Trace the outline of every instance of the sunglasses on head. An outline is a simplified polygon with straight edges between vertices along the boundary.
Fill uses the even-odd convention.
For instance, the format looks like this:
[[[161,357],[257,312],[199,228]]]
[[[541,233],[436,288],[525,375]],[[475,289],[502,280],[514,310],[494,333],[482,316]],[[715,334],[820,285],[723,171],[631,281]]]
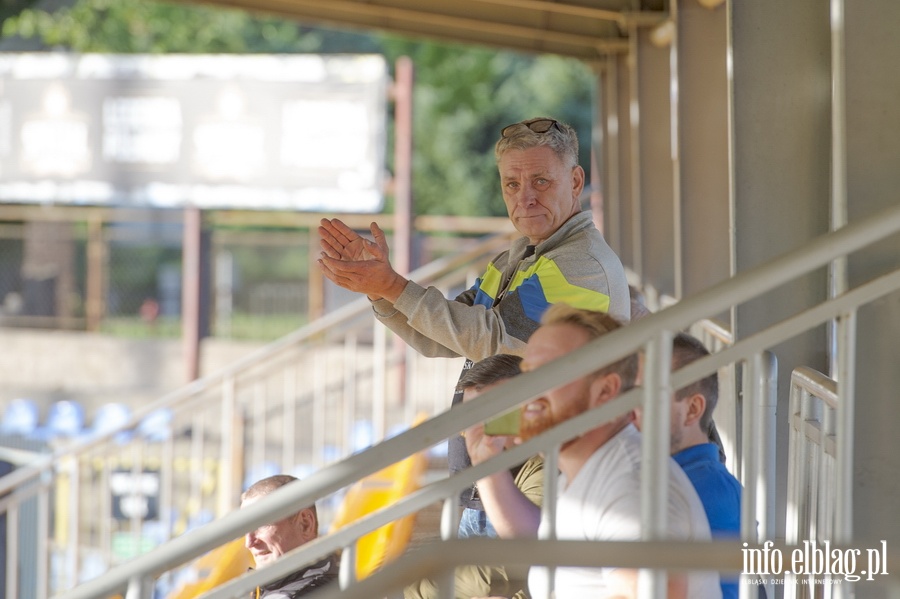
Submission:
[[[512,124],[505,127],[501,130],[501,138],[508,138],[514,129],[520,126],[524,126],[536,133],[545,133],[554,127],[558,130],[562,131],[557,120],[544,118],[530,120]]]

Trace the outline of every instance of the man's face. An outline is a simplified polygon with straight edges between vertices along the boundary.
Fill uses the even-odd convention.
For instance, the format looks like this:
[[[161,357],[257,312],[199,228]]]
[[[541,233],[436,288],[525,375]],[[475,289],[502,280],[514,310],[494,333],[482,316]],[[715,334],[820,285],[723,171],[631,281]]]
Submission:
[[[590,405],[590,378],[582,377],[563,386],[553,390],[525,405],[521,417],[520,435],[521,440],[527,440],[589,409]],[[531,371],[574,351],[586,344],[589,339],[587,332],[576,326],[567,324],[557,324],[539,327],[527,342],[521,368],[523,372]]]
[[[675,453],[680,449],[683,441],[684,433],[684,423],[686,419],[688,406],[688,402],[684,401],[677,401],[673,395],[671,403],[670,422],[670,453]],[[634,410],[635,424],[638,429],[642,431],[642,408],[638,408]]]
[[[579,211],[578,198],[584,186],[584,172],[580,166],[570,167],[563,163],[550,147],[541,146],[522,150],[508,150],[501,157],[498,164],[504,201],[510,218],[517,230],[529,239],[532,244],[536,244],[550,237],[562,224]]]
[[[684,436],[684,430],[689,406],[687,401],[678,401],[674,393],[671,398],[670,425],[670,453],[674,453],[680,450]],[[642,431],[642,408],[636,408],[634,411],[634,421],[637,428]],[[673,355],[672,370],[674,371],[678,368]]]
[[[253,556],[257,569],[269,565],[286,553],[298,547],[315,538],[315,520],[311,510],[306,509],[301,512],[272,524],[264,525],[249,533],[245,537],[245,545]],[[241,504],[242,508],[255,503],[262,495],[245,499]]]

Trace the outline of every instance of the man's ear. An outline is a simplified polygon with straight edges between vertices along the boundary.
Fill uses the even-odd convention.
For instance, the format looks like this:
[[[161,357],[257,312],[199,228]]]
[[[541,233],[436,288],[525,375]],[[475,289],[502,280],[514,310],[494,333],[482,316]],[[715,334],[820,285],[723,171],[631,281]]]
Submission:
[[[606,374],[594,376],[589,387],[590,397],[590,407],[593,408],[608,402],[618,396],[622,387],[622,378],[616,373],[608,373]]]
[[[697,393],[681,401],[687,402],[687,409],[685,413],[685,417],[684,426],[692,426],[698,423],[705,412],[706,406],[706,399],[702,394]]]
[[[576,165],[573,169],[573,193],[575,198],[579,198],[583,190],[585,183],[585,174],[584,170],[580,165]]]
[[[300,529],[305,539],[309,541],[316,538],[318,534],[318,522],[315,514],[312,510],[307,508],[300,511],[296,517],[296,524]]]

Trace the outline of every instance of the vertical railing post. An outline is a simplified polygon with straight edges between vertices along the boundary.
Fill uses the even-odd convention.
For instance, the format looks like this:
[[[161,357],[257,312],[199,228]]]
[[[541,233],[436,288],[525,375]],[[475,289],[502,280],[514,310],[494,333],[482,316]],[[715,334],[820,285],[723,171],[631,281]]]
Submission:
[[[761,354],[755,354],[745,361],[742,382],[742,481],[744,488],[742,504],[741,528],[745,535],[744,540],[754,544],[760,542],[756,520],[759,482],[757,476],[759,469],[759,454],[754,445],[760,438],[760,419],[757,414],[760,403],[755,399],[760,391],[758,383],[759,377],[758,373],[761,367]]]
[[[373,440],[377,442],[384,439],[386,432],[386,391],[385,387],[387,378],[388,359],[387,344],[387,328],[375,319],[374,324],[374,339],[372,407]]]
[[[350,332],[345,336],[343,351],[344,355],[343,362],[343,412],[344,424],[343,428],[346,441],[342,446],[346,454],[353,452],[353,435],[356,419],[357,387],[357,333]]]
[[[845,42],[844,0],[830,0],[831,58],[831,175],[830,230],[835,231],[847,225],[846,102],[845,76],[846,68],[844,48]],[[835,298],[847,290],[847,256],[840,256],[829,264],[829,281],[828,298]],[[833,320],[828,324],[829,344],[830,376],[836,378],[839,369],[838,362],[839,324]]]
[[[240,464],[235,458],[236,441],[237,435],[235,430],[236,416],[235,380],[233,376],[229,376],[222,384],[220,454],[218,462],[218,503],[216,511],[217,517],[221,517],[236,507],[233,503],[236,497],[234,491],[237,486],[236,481],[237,477],[234,469]]]
[[[558,466],[559,456],[559,446],[554,446],[545,451],[543,455],[544,464],[543,469],[544,476],[543,487],[544,492],[541,513],[541,522],[539,526],[538,538],[542,540],[556,541],[557,537],[558,484],[559,476]],[[543,589],[536,589],[532,591],[534,597],[553,597],[552,593],[555,588],[556,567],[551,566],[546,568],[546,579],[547,587]]]
[[[342,590],[346,589],[356,581],[357,553],[357,542],[355,539],[342,551],[340,560],[341,560],[339,572],[339,585]]]
[[[643,541],[660,540],[666,538],[669,475],[668,468],[671,445],[671,428],[670,424],[672,393],[671,381],[672,331],[662,330],[647,343],[643,376],[644,391],[642,417],[641,513],[642,517],[641,536]],[[639,574],[640,596],[662,599],[666,596],[667,572],[659,570],[641,570]]]
[[[459,518],[458,495],[454,494],[443,499],[440,526],[440,536],[442,540],[447,540],[457,538],[459,525]],[[438,599],[453,599],[455,592],[455,571],[451,569],[446,571],[436,579],[436,583],[438,588]]]
[[[286,471],[292,465],[296,465],[296,447],[297,443],[296,420],[297,387],[298,371],[295,364],[285,368],[284,372],[282,405],[283,409],[282,420],[282,444],[281,467],[282,471]]]
[[[154,578],[147,576],[139,576],[139,575],[130,579],[128,585],[125,597],[125,599],[152,599],[153,595]]]
[[[853,474],[855,410],[855,383],[856,329],[857,313],[853,310],[843,314],[838,323],[838,348],[837,405],[835,426],[836,442],[836,474],[835,520],[834,541],[841,543],[851,543],[853,535]],[[845,580],[836,590],[835,596],[839,599],[852,599],[855,595],[855,584]]]
[[[50,520],[50,500],[51,486],[53,473],[52,469],[47,469],[42,472],[38,482],[40,487],[37,496],[37,530],[35,531],[37,543],[37,562],[35,570],[36,576],[36,599],[46,599],[49,594],[49,562],[52,549],[49,526]]]
[[[643,278],[642,239],[642,225],[641,158],[640,93],[640,65],[639,56],[640,50],[638,30],[637,26],[633,21],[628,28],[628,48],[627,61],[629,77],[629,116],[630,148],[630,194],[631,212],[630,216],[631,234],[632,267],[639,277]]]
[[[760,390],[759,400],[760,404],[760,442],[758,446],[759,455],[760,481],[759,496],[756,516],[760,526],[760,535],[763,540],[770,540],[775,538],[775,498],[776,476],[776,457],[775,453],[776,441],[777,380],[777,360],[772,352],[766,351],[760,357],[761,369],[758,374]]]
[[[324,361],[327,360],[325,348],[320,345],[320,351],[314,351],[312,362],[314,370],[313,375],[313,392],[311,432],[311,456],[313,463],[317,466],[323,465],[326,459],[324,451],[327,442],[326,435],[326,418],[325,409],[327,401],[327,385],[324,374]],[[316,345],[325,344],[320,338]]]

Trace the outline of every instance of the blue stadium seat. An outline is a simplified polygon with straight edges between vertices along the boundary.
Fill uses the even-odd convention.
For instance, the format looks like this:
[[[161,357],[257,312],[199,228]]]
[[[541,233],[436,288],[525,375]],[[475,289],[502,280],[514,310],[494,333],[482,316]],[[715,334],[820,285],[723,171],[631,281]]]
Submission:
[[[131,409],[125,404],[112,402],[102,405],[97,411],[94,417],[90,432],[91,436],[99,436],[120,429],[128,422],[131,417]],[[125,430],[115,435],[114,440],[119,443],[126,443],[132,438],[132,432]]]
[[[163,441],[171,437],[172,433],[172,425],[173,413],[171,409],[167,408],[160,408],[155,410],[143,418],[137,427],[137,433],[148,441]]]
[[[0,434],[9,435],[13,435],[30,436],[37,430],[39,417],[39,410],[37,405],[33,400],[24,398],[15,398],[6,407],[3,414],[2,422],[0,422]]]
[[[32,436],[44,440],[49,440],[59,438],[74,438],[84,434],[84,408],[77,402],[70,400],[60,400],[51,405],[44,425],[36,430]]]

